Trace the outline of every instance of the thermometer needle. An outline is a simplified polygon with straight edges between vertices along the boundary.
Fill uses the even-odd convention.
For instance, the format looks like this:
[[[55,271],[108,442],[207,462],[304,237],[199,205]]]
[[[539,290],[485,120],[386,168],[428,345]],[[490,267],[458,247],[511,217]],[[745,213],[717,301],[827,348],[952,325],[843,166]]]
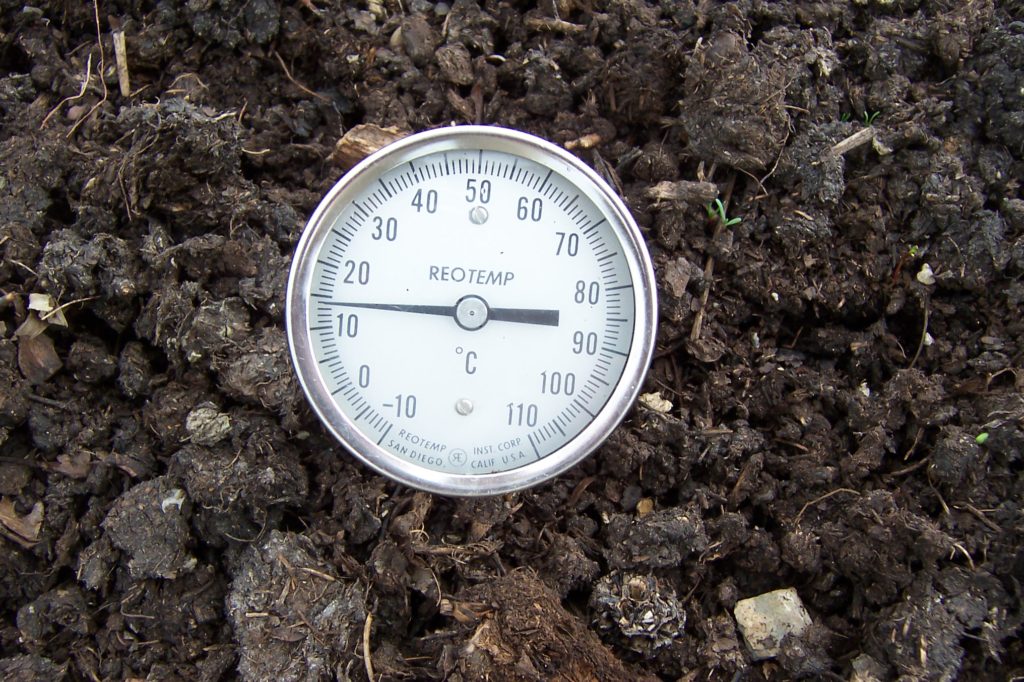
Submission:
[[[499,321],[550,326],[559,326],[559,310],[512,308],[486,308],[486,321]],[[445,306],[431,305],[369,303],[342,302],[331,302],[330,305],[358,308],[385,310],[391,311],[432,315],[458,317],[459,309],[457,305]]]

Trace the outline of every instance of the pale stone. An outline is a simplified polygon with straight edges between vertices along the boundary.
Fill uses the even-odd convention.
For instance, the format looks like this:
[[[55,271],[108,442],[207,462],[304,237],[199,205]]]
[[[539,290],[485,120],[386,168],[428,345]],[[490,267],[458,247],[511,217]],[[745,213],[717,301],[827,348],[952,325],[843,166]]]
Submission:
[[[667,413],[671,411],[673,407],[672,403],[661,396],[659,392],[642,394],[639,398],[640,403],[649,409],[661,413]]]
[[[885,668],[868,654],[862,653],[852,660],[851,666],[852,670],[849,678],[849,682],[882,682],[885,678]]]
[[[801,636],[812,622],[795,589],[785,588],[738,601],[733,611],[739,628],[754,660],[763,660],[778,655],[782,641],[788,635]]]
[[[934,285],[936,280],[930,264],[924,263],[916,276],[917,281],[924,285],[929,286]]]

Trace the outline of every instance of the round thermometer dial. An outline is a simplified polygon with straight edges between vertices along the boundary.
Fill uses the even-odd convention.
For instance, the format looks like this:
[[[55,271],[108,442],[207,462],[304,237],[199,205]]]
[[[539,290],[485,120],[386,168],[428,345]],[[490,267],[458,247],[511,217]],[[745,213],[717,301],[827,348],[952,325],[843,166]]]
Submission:
[[[288,337],[299,380],[321,421],[353,454],[378,472],[416,488],[450,495],[488,495],[529,487],[560,473],[594,450],[614,429],[634,401],[653,350],[655,302],[652,268],[640,233],[620,198],[592,171],[569,153],[531,135],[494,127],[463,126],[412,135],[368,157],[332,188],[310,219],[295,253],[287,294]]]

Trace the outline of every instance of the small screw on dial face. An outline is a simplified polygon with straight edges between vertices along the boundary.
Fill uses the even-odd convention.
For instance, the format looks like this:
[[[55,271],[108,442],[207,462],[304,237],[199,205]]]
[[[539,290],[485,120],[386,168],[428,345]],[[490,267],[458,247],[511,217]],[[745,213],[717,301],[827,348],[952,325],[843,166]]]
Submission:
[[[529,487],[560,473],[597,447],[621,419],[636,397],[653,348],[655,309],[653,275],[642,237],[621,201],[592,171],[568,153],[529,135],[497,128],[469,126],[417,134],[370,157],[337,183],[314,214],[298,245],[289,282],[287,323],[293,360],[302,386],[321,420],[354,454],[375,469],[413,487],[455,495],[485,495]]]
[[[482,206],[475,206],[470,210],[469,217],[471,223],[475,225],[482,225],[486,223],[489,217],[487,209]]]

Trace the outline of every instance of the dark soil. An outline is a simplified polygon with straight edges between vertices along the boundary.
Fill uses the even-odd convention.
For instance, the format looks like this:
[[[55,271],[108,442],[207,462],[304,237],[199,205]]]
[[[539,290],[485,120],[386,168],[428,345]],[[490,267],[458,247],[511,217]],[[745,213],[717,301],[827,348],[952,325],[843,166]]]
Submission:
[[[536,7],[510,2],[194,0],[0,1],[0,678],[26,680],[226,680],[381,679],[526,680],[1011,679],[1024,674],[1024,354],[1024,4],[1016,0],[739,0],[546,0]],[[515,127],[567,145],[622,190],[648,240],[658,275],[661,319],[656,357],[645,387],[673,403],[668,413],[640,406],[595,456],[548,485],[499,499],[451,500],[410,491],[373,475],[342,452],[308,409],[291,371],[283,328],[283,295],[290,255],[309,213],[343,171],[329,160],[342,133],[362,123],[413,131],[468,121]],[[753,663],[732,617],[737,600],[785,587],[796,588],[815,624],[772,660]],[[131,91],[121,93],[112,35],[124,33]],[[705,208],[716,194],[737,224],[726,227]]]

